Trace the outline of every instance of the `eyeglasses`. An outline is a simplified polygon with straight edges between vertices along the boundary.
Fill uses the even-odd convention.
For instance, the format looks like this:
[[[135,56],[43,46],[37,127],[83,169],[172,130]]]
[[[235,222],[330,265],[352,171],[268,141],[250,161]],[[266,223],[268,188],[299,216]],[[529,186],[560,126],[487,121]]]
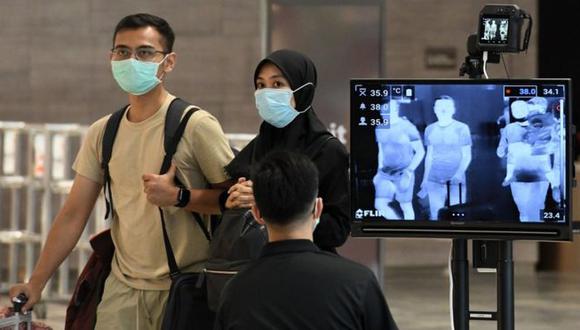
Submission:
[[[131,58],[135,54],[135,59],[141,61],[146,62],[150,62],[154,61],[156,56],[158,53],[166,55],[168,52],[156,50],[155,48],[145,46],[139,47],[134,50],[130,48],[121,46],[111,49],[112,59],[115,60],[125,60]]]

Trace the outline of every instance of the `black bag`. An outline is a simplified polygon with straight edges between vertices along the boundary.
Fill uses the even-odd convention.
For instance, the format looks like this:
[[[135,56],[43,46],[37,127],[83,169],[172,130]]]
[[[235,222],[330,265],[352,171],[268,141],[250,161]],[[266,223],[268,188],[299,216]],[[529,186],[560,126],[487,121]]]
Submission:
[[[159,208],[162,224],[164,243],[170,271],[171,285],[165,309],[162,325],[162,329],[167,330],[196,329],[213,329],[213,325],[215,318],[215,313],[209,310],[207,300],[207,293],[205,285],[204,278],[202,273],[181,273],[177,265],[168,235],[166,229],[163,211]]]
[[[249,209],[233,209],[224,211],[221,218],[220,223],[213,235],[210,245],[209,256],[204,271],[206,279],[208,304],[210,310],[216,311],[218,306],[221,293],[227,282],[248,264],[259,257],[261,250],[268,240],[267,232],[264,226],[257,223]]]
[[[181,273],[177,265],[166,228],[164,215],[162,210],[158,207],[161,218],[164,242],[171,279],[171,285],[162,325],[163,329],[211,329],[216,315],[207,308],[207,295],[203,277],[201,273]],[[164,144],[165,154],[160,172],[162,175],[169,170],[172,160],[189,119],[193,113],[200,109],[195,107],[189,110],[183,116],[183,112],[191,105],[180,99],[174,99],[170,105],[166,117],[164,131]],[[105,175],[104,186],[107,211],[105,218],[114,210],[111,188],[111,181],[108,164],[111,157],[113,145],[116,133],[127,108],[127,106],[112,115],[107,124],[103,140],[103,158],[102,165]],[[193,212],[192,214],[208,240],[210,239],[210,235],[199,214]],[[176,180],[177,185],[181,184]]]
[[[444,207],[438,211],[438,220],[456,221],[473,220],[488,220],[493,219],[493,212],[490,207],[483,205],[474,205],[470,203],[464,203],[462,200],[462,183],[459,183],[459,204],[454,205],[450,205],[450,181],[446,181],[447,193],[447,199]]]

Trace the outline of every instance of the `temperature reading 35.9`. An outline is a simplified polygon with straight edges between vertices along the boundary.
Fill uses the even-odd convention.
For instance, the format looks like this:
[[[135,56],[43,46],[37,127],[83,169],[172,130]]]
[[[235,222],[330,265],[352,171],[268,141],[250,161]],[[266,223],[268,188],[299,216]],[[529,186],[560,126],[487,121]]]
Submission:
[[[370,92],[370,96],[373,97],[385,97],[389,96],[389,93],[388,89],[371,89]]]
[[[389,126],[390,122],[388,118],[384,118],[380,119],[371,119],[370,121],[370,125],[373,126]]]

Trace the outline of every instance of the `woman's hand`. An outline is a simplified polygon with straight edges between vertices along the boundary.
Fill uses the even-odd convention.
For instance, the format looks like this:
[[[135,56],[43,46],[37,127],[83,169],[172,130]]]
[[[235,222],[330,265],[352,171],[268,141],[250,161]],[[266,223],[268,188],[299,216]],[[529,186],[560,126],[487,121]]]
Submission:
[[[231,187],[228,191],[229,195],[225,205],[227,209],[242,208],[250,208],[254,203],[254,198],[252,185],[253,185],[252,181],[243,177],[238,179],[238,182]]]

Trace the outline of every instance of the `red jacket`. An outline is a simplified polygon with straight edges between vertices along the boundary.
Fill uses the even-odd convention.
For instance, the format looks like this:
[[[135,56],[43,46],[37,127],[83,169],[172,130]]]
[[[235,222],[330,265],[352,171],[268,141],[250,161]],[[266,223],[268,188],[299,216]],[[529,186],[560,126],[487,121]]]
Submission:
[[[75,289],[68,306],[66,316],[65,330],[85,330],[94,329],[96,318],[97,307],[101,300],[104,289],[105,282],[111,270],[111,263],[115,248],[111,237],[110,230],[108,229],[91,238],[90,243],[94,251],[91,255],[78,279]]]

